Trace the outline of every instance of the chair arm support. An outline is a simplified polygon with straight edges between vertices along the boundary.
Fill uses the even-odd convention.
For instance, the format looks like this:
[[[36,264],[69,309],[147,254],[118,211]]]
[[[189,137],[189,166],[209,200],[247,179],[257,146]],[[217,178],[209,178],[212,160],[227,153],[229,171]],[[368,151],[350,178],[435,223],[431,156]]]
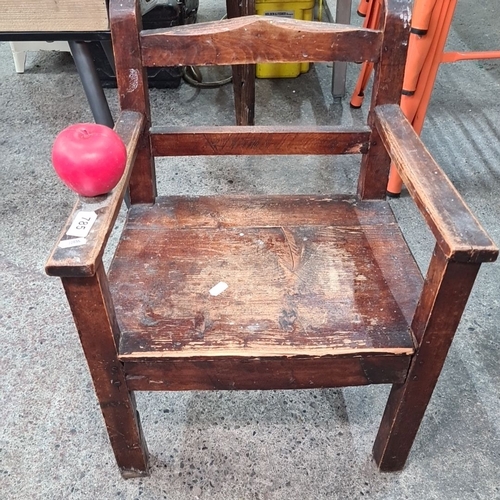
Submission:
[[[78,197],[72,212],[68,219],[46,264],[45,269],[47,275],[65,277],[83,277],[93,276],[101,261],[106,244],[122,204],[136,156],[138,143],[143,131],[145,121],[143,116],[139,113],[130,111],[123,111],[120,115],[115,126],[115,130],[124,142],[127,150],[127,160],[124,174],[115,188],[108,194],[92,198]],[[76,241],[66,234],[77,216],[82,212],[95,212],[97,217],[89,233],[84,240]],[[78,246],[70,246],[74,242]]]
[[[497,259],[498,249],[474,216],[449,179],[432,157],[400,109],[398,105],[383,105],[375,108],[374,115],[374,123],[386,149],[411,195],[435,237],[438,245],[448,259],[460,262],[489,262]]]

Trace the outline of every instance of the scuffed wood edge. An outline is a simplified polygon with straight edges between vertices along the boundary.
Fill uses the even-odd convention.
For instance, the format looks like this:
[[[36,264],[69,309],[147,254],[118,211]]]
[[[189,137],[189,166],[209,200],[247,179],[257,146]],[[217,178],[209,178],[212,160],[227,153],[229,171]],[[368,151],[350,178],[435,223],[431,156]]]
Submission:
[[[45,266],[47,275],[65,277],[93,276],[103,253],[107,241],[120,209],[129,181],[137,153],[137,145],[144,127],[144,117],[137,112],[123,111],[119,117],[115,126],[115,130],[122,139],[127,149],[127,161],[124,174],[116,187],[109,194],[94,198],[78,197],[73,209],[65,225]],[[87,243],[81,246],[69,248],[60,248],[59,243],[67,238],[66,234],[78,211],[93,211],[97,213],[97,219],[87,237]]]
[[[129,184],[130,200],[132,205],[140,203],[153,204],[156,196],[156,176],[154,158],[151,152],[149,130],[151,123],[151,117],[147,74],[141,58],[139,34],[142,27],[142,19],[139,2],[135,0],[111,0],[109,10],[113,48],[115,58],[116,74],[120,109],[140,112],[145,118],[144,130],[139,141],[137,157]]]
[[[266,357],[295,357],[299,356],[310,357],[322,357],[327,356],[336,357],[340,356],[365,355],[410,356],[414,354],[414,347],[374,348],[373,347],[359,348],[320,347],[314,348],[290,348],[268,345],[262,346],[246,347],[243,355],[242,350],[236,346],[232,349],[227,347],[219,348],[212,346],[205,349],[198,346],[187,346],[180,350],[164,350],[158,346],[154,349],[146,349],[129,353],[123,351],[124,340],[127,336],[127,332],[122,332],[119,357],[121,361],[150,361],[168,359],[183,359],[205,357],[212,358],[225,357],[244,358],[253,357],[257,358]]]
[[[397,105],[384,105],[376,107],[374,112],[375,124],[383,143],[416,204],[434,235],[438,244],[448,259],[463,262],[489,262],[497,259],[498,249],[479,223],[447,176],[435,161]]]

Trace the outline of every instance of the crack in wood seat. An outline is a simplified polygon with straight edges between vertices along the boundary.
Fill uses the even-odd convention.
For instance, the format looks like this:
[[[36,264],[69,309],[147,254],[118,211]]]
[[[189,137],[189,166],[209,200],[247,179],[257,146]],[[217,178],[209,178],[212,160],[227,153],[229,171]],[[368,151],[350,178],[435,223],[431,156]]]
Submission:
[[[148,455],[134,400],[134,390],[296,389],[390,383],[392,388],[373,449],[374,460],[382,470],[398,470],[404,466],[481,264],[496,259],[499,252],[400,111],[399,103],[409,28],[410,0],[384,0],[380,30],[256,16],[162,30],[142,31],[136,0],[110,0],[110,18],[115,51],[121,113],[115,128],[127,146],[127,166],[122,180],[110,194],[94,199],[79,198],[45,268],[48,274],[61,277],[94,384],[115,456],[124,478],[148,474]],[[370,60],[376,65],[373,92],[367,127],[345,128],[327,126],[187,127],[151,126],[145,66],[194,64],[249,65],[261,62],[293,62],[301,61]],[[293,154],[362,154],[356,194],[245,196],[156,196],[154,156]],[[391,159],[437,241],[423,280],[385,196]],[[128,188],[131,204],[108,274],[103,267],[102,255]],[[66,232],[81,212],[95,212],[96,219],[84,241],[74,242]]]

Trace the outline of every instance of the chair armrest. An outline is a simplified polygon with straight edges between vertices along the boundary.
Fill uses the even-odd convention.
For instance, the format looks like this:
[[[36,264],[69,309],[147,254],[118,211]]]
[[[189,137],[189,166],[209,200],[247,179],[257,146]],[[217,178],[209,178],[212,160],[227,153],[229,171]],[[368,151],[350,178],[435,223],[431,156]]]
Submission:
[[[498,249],[481,226],[449,179],[432,157],[400,109],[398,105],[383,105],[375,108],[374,115],[374,122],[386,149],[411,195],[434,235],[438,245],[448,259],[463,262],[487,262],[497,260]]]
[[[65,277],[86,277],[94,275],[102,257],[108,239],[120,209],[128,184],[137,153],[138,142],[142,133],[145,121],[140,113],[129,111],[124,111],[120,115],[114,129],[119,135],[127,148],[127,160],[124,174],[115,188],[108,194],[93,198],[78,197],[72,212],[68,219],[46,264],[45,269],[47,275]],[[86,212],[95,213],[97,217],[94,222],[88,235],[84,238],[73,238],[66,234],[80,212]]]

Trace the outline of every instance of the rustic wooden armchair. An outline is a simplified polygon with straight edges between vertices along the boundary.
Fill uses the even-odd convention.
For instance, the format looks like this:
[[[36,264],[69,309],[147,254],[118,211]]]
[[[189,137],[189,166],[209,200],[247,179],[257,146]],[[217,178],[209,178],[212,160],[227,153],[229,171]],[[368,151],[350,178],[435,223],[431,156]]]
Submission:
[[[123,180],[110,194],[93,199],[79,198],[47,264],[47,274],[61,277],[83,346],[116,459],[124,477],[143,475],[148,471],[147,451],[134,401],[133,391],[288,389],[336,387],[371,384],[393,384],[374,448],[374,459],[383,471],[403,468],[481,263],[495,260],[499,252],[398,109],[409,23],[410,0],[385,0],[380,31],[344,26],[255,16],[149,32],[142,31],[135,0],[111,0],[110,11],[118,77],[121,113],[115,128],[127,145],[128,161]],[[369,124],[360,128],[316,127],[151,127],[144,66],[203,65],[243,65],[261,62],[333,61],[372,61],[376,67]],[[362,153],[357,194],[322,196],[156,196],[153,156],[185,155],[345,154]],[[391,158],[437,240],[425,280],[421,275],[384,195]],[[132,204],[108,275],[102,263],[103,252],[128,187]],[[76,242],[66,233],[84,212],[97,215],[88,235]]]

